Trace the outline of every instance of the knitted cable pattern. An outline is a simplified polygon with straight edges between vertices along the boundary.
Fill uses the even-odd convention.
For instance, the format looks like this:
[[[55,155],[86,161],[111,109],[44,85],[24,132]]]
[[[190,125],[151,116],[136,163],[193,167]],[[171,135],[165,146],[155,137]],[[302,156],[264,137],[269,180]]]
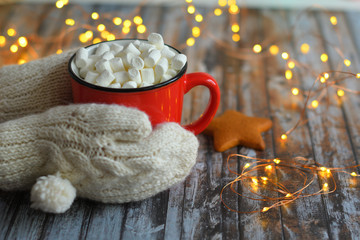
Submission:
[[[0,68],[0,123],[30,114],[43,112],[54,106],[67,104],[72,102],[70,77],[67,70],[67,64],[74,51],[70,51],[58,55],[54,55],[20,65],[10,65]]]
[[[159,125],[153,130],[146,114],[138,110],[116,105],[88,104],[60,106],[40,114],[32,115],[0,124],[0,190],[29,189],[35,182],[38,177],[52,174],[56,174],[70,181],[75,188],[78,196],[103,202],[120,203],[144,199],[162,191],[174,184],[181,181],[188,175],[196,160],[199,143],[194,135],[175,123],[166,123]]]

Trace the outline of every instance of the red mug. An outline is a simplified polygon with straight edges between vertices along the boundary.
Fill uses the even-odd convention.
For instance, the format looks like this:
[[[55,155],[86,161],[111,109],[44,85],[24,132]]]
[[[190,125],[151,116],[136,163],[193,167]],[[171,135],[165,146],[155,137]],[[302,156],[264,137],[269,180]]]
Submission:
[[[73,98],[74,103],[98,103],[117,104],[136,108],[145,112],[148,116],[153,126],[163,122],[175,122],[180,123],[182,114],[183,100],[183,96],[193,87],[201,85],[207,87],[210,91],[210,97],[208,105],[204,113],[197,120],[190,124],[182,127],[196,134],[201,133],[208,125],[213,118],[216,112],[220,102],[220,91],[217,82],[213,77],[206,73],[194,73],[186,74],[187,64],[182,68],[176,76],[164,82],[146,87],[120,89],[103,87],[86,82],[79,76],[77,68],[74,63],[75,53],[70,59],[68,67],[71,78]],[[126,44],[136,39],[125,39],[123,40],[113,40]],[[95,48],[97,44],[86,47],[90,50]],[[179,53],[178,50],[168,45],[168,47]]]

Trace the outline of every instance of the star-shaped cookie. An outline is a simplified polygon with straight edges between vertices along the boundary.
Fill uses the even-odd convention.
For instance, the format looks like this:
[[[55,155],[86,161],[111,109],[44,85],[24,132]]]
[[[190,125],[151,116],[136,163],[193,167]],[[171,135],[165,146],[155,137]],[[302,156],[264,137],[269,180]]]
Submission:
[[[203,132],[208,135],[212,135],[214,139],[214,147],[216,151],[222,152],[235,146],[240,145],[258,150],[265,150],[265,143],[262,138],[261,133],[268,130],[272,127],[272,121],[266,118],[250,117],[243,114],[239,112],[232,110],[227,110],[220,116],[213,119],[209,125]]]

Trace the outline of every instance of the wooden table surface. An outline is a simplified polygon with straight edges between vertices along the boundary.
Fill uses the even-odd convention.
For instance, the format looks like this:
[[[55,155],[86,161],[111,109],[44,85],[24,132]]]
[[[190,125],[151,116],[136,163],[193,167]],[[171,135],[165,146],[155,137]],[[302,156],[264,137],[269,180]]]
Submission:
[[[358,164],[360,156],[360,95],[348,93],[339,100],[333,90],[329,90],[328,106],[321,103],[317,109],[307,109],[308,122],[294,131],[285,142],[280,140],[280,135],[295,125],[299,118],[306,96],[305,90],[309,90],[319,73],[331,70],[341,70],[356,73],[360,71],[360,12],[326,12],[322,10],[313,10],[298,16],[299,10],[257,9],[241,9],[240,14],[233,16],[226,14],[216,17],[206,16],[214,10],[209,7],[200,7],[196,9],[204,15],[206,26],[193,47],[185,47],[184,43],[191,34],[191,27],[194,22],[181,6],[150,5],[137,8],[147,28],[147,32],[158,32],[162,34],[166,43],[181,49],[188,57],[188,72],[206,71],[217,79],[222,96],[217,116],[229,109],[234,109],[251,116],[271,118],[274,127],[262,135],[266,143],[265,151],[257,151],[239,146],[221,153],[214,150],[212,138],[202,134],[198,135],[200,146],[196,165],[186,180],[155,196],[143,201],[124,204],[105,204],[83,199],[76,199],[72,207],[66,213],[57,215],[44,213],[30,208],[29,192],[0,192],[0,239],[360,239],[360,180],[344,174],[333,174],[338,187],[334,193],[303,198],[264,213],[244,214],[230,211],[220,202],[220,190],[236,176],[227,170],[226,161],[229,154],[238,153],[253,157],[290,159],[299,155],[330,167],[344,167]],[[19,35],[25,32],[45,38],[58,35],[69,27],[64,24],[65,18],[73,18],[79,22],[80,15],[93,12],[123,17],[133,12],[135,5],[81,5],[83,11],[73,5],[66,6],[62,9],[56,9],[54,4],[19,4],[0,5],[0,35],[6,35],[7,28],[16,27]],[[183,122],[188,123],[200,116],[206,106],[209,97],[206,88],[199,87],[187,94],[184,101]],[[252,201],[227,192],[223,197],[239,211],[252,211],[260,209],[267,204]],[[33,56],[35,50],[40,57],[55,53],[60,45],[49,41],[23,52]],[[279,54],[284,50],[304,67],[294,68],[292,80],[285,79],[286,62]],[[61,43],[62,50],[83,46],[76,37],[85,29],[77,29],[69,33]],[[281,52],[274,56],[266,53],[265,46],[261,55],[252,54],[251,49],[255,43],[277,44]],[[20,54],[3,54],[5,50],[1,49],[0,65],[15,63]],[[241,40],[236,43],[231,40],[232,33],[229,26],[235,21],[239,22]],[[338,85],[360,91],[360,82],[353,79]],[[306,192],[317,192],[321,187],[320,179],[316,180]],[[351,66],[344,67],[343,60],[333,46],[337,46],[345,58],[351,60]],[[299,50],[302,43],[310,44],[310,53],[302,54]],[[328,13],[337,17],[336,32],[330,23]],[[236,160],[233,167],[239,171],[245,162]],[[85,23],[93,27],[99,23],[87,17]],[[295,87],[300,88],[300,94],[294,97],[290,90]],[[133,30],[125,37],[144,37]],[[326,52],[329,58],[327,62],[320,61],[320,55]]]

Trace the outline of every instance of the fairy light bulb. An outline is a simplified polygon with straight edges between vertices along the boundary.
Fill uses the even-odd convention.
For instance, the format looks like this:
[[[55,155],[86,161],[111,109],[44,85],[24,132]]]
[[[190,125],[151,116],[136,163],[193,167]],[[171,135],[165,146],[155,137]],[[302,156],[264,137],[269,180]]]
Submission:
[[[345,93],[342,89],[338,89],[337,91],[337,95],[340,97],[342,97],[346,94]]]
[[[264,181],[267,181],[269,179],[266,177],[262,177],[260,178]]]
[[[349,67],[351,65],[351,61],[347,59],[345,59],[344,62],[345,66]]]
[[[337,25],[337,18],[335,16],[331,16],[330,19],[331,24],[333,25]]]
[[[285,77],[287,80],[291,80],[293,76],[293,74],[291,70],[286,70],[285,73]]]
[[[7,31],[8,36],[12,37],[16,35],[16,30],[12,28],[9,28]]]
[[[294,96],[297,96],[299,93],[299,89],[297,88],[292,88],[292,90],[291,91]]]
[[[286,134],[282,134],[280,138],[282,139],[280,140],[284,140],[284,141],[288,139],[286,138],[288,138]]]
[[[64,5],[63,1],[59,0],[55,3],[55,4],[57,8],[61,9]]]
[[[79,35],[79,41],[83,43],[87,42],[88,40],[88,38],[87,38],[85,33],[83,33]]]
[[[75,24],[75,20],[73,19],[69,19],[71,18],[65,20],[65,24],[69,26],[73,26]]]
[[[137,25],[139,25],[143,23],[143,19],[139,16],[135,16],[133,19],[133,22]]]
[[[309,52],[310,48],[310,47],[307,43],[303,43],[300,48],[300,49],[303,54],[307,54]]]
[[[233,5],[230,5],[229,9],[229,13],[232,14],[237,14],[239,11],[239,7],[235,4],[231,4]]]
[[[90,41],[93,37],[93,32],[90,30],[89,30],[85,32],[85,35]]]
[[[272,169],[272,165],[268,165],[264,168],[267,170],[271,170]]]
[[[269,210],[271,208],[267,207],[264,207],[262,210],[262,212],[265,212]]]
[[[62,49],[57,49],[56,54],[60,54],[64,51]]]
[[[201,14],[197,14],[195,17],[195,21],[200,22],[204,21],[203,20],[203,16]]]
[[[6,45],[6,37],[4,36],[0,36],[0,47],[2,47]]]
[[[200,34],[201,32],[199,27],[193,27],[192,30],[192,34],[195,38],[200,36]]]
[[[20,59],[17,61],[18,65],[20,65],[26,63],[26,60],[24,59]]]
[[[185,0],[186,3],[191,3],[193,1],[191,0]]]
[[[122,21],[123,20],[119,17],[114,17],[112,21],[113,21],[114,24],[118,26],[119,25],[121,25]]]
[[[111,41],[116,39],[115,35],[111,33],[110,32],[106,38],[107,41]]]
[[[146,26],[142,24],[138,26],[137,25],[137,29],[138,33],[145,33],[146,31]]]
[[[218,5],[222,7],[226,6],[227,2],[226,0],[218,0]]]
[[[279,51],[279,47],[276,45],[271,45],[269,49],[270,54],[275,55],[277,55]]]
[[[97,26],[97,30],[101,32],[105,30],[106,28],[104,24],[100,24]]]
[[[329,186],[328,183],[324,183],[323,186],[323,190],[326,191],[327,191]]]
[[[258,180],[254,177],[253,176],[252,181],[254,185],[258,185]]]
[[[131,28],[130,27],[132,24],[130,20],[126,19],[123,23],[123,26],[127,28]]]
[[[186,40],[186,44],[189,46],[193,46],[195,43],[195,39],[191,37]]]
[[[244,166],[244,169],[246,169],[250,167],[250,163],[246,163]]]
[[[194,14],[195,12],[195,7],[193,5],[189,5],[187,9],[187,12],[190,14]]]
[[[320,78],[320,82],[323,83],[327,82],[326,81],[326,78],[322,76]]]
[[[240,41],[241,38],[239,34],[236,33],[232,35],[232,39],[235,43],[236,42]]]
[[[280,163],[280,159],[276,158],[273,160],[276,164],[279,164]]]
[[[354,172],[353,171],[350,175],[356,177],[354,176],[359,176]]]
[[[107,39],[110,33],[109,32],[105,30],[106,31],[102,31],[100,35],[103,39]]]
[[[313,100],[311,103],[311,105],[314,109],[318,107],[319,103],[317,100]]]
[[[328,169],[325,167],[320,167],[320,169],[323,173],[324,172]]]
[[[320,58],[322,62],[327,62],[328,60],[328,55],[326,53],[322,53],[324,54],[321,54]]]
[[[19,46],[24,47],[26,47],[28,44],[27,38],[22,36],[23,37],[19,37],[18,42]]]
[[[18,50],[18,46],[14,44],[10,46],[10,50],[12,53],[16,53]]]
[[[360,79],[360,73],[357,73],[356,76],[356,78]]]
[[[260,53],[262,50],[262,48],[260,44],[255,44],[253,47],[253,52],[256,53]]]
[[[99,14],[97,12],[93,12],[91,15],[91,17],[94,21],[95,20],[99,19]]]
[[[325,79],[329,79],[330,76],[329,73],[325,72],[323,75]]]
[[[295,62],[293,61],[289,61],[288,64],[287,64],[290,69],[296,68],[295,67]]]
[[[214,8],[214,15],[216,16],[220,16],[222,14],[222,10],[220,8],[216,8],[215,10]]]
[[[331,172],[331,170],[330,169],[326,169],[326,173],[330,174]]]
[[[126,34],[125,35],[129,33],[130,32],[130,28],[125,26],[122,28],[122,33]]]
[[[281,56],[284,60],[287,60],[289,58],[289,54],[287,52],[283,52]]]
[[[99,38],[94,38],[93,40],[93,44],[100,43],[102,40]]]
[[[231,28],[232,32],[236,33],[239,32],[240,28],[240,26],[236,23],[232,25]]]

